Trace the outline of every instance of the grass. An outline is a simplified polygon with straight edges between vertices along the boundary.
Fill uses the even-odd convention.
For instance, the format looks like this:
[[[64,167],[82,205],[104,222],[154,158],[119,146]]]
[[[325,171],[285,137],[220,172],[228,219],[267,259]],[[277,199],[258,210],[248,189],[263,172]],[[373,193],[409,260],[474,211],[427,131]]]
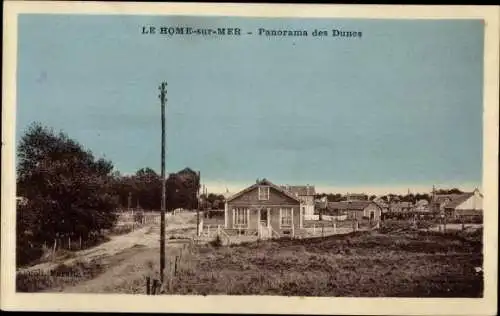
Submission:
[[[407,232],[403,234],[358,233],[347,236],[333,236],[322,239],[269,241],[228,247],[202,247],[197,250],[195,270],[184,271],[174,278],[170,293],[183,294],[275,295],[300,296],[342,296],[365,297],[481,297],[483,289],[482,275],[475,272],[474,268],[482,265],[481,241],[476,235],[460,236],[456,234],[446,235],[422,232]]]
[[[483,276],[474,269],[482,266],[482,231],[441,233],[412,230],[401,231],[397,225],[393,230],[387,229],[385,233],[373,232],[359,232],[351,234],[299,240],[286,239],[222,246],[217,243],[196,246],[191,250],[178,245],[167,248],[166,283],[163,287],[163,294],[199,294],[312,296],[383,297],[483,297]],[[130,255],[125,254],[120,258],[113,258],[118,264],[107,270],[106,263],[96,262],[85,268],[95,272],[89,274],[97,277],[81,286],[74,287],[68,292],[107,293],[145,293],[145,277],[149,271],[158,271],[158,249],[138,248]],[[61,290],[61,285],[57,284],[56,289]]]
[[[76,285],[94,278],[105,272],[108,267],[124,260],[131,253],[143,246],[137,245],[119,253],[111,259],[96,258],[88,261],[78,260],[68,265],[61,263],[51,270],[43,271],[37,270],[24,273],[17,272],[16,276],[16,292],[28,292],[61,291],[68,287]]]

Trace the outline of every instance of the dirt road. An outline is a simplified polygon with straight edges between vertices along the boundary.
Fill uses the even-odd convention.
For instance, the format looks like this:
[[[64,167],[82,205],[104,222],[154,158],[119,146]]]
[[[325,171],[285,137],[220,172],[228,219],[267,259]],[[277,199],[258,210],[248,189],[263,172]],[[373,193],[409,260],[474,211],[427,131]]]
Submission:
[[[31,271],[48,271],[62,264],[69,266],[78,261],[90,261],[100,259],[105,259],[119,254],[131,249],[143,249],[159,248],[160,230],[159,224],[152,224],[139,228],[125,235],[112,236],[110,241],[101,244],[95,247],[75,252],[72,254],[71,258],[59,260],[56,259],[55,262],[45,262],[19,270],[18,273],[28,273]],[[195,215],[191,213],[183,213],[167,217],[167,225],[166,227],[167,239],[169,234],[174,234],[180,231],[184,234],[192,232],[193,236],[196,229],[195,220]]]

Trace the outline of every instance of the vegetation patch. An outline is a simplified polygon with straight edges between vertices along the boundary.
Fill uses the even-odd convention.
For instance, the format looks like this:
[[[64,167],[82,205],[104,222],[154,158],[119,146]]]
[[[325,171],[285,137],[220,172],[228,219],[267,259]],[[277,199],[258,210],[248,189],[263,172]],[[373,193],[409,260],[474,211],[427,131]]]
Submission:
[[[360,232],[345,236],[297,240],[278,240],[228,247],[200,246],[194,255],[196,262],[192,271],[184,271],[173,278],[171,290],[164,293],[189,294],[277,295],[302,296],[398,297],[481,297],[483,292],[483,276],[474,268],[482,266],[482,246],[480,241],[472,235],[462,236],[455,234],[439,234],[416,231],[403,234],[384,234]]]

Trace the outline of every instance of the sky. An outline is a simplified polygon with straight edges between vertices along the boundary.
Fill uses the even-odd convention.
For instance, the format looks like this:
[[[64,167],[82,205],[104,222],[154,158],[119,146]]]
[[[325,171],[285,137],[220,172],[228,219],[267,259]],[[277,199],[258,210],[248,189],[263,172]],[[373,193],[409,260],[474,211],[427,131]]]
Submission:
[[[166,117],[167,172],[175,172],[186,167],[201,171],[202,180],[212,192],[236,191],[254,183],[256,178],[266,178],[277,184],[310,184],[325,192],[431,191],[432,185],[469,189],[482,186],[482,131],[483,25],[480,20],[399,20],[141,16],[71,15],[21,15],[19,19],[16,132],[17,142],[30,123],[37,121],[68,134],[99,156],[112,160],[117,171],[127,174],[148,166],[160,173],[161,138],[159,85],[163,80],[168,82]],[[221,37],[146,35],[140,33],[144,25],[210,27],[239,27],[246,33],[241,36]],[[266,37],[255,34],[259,28],[273,29],[326,30],[339,29],[363,32],[361,38],[309,37]]]

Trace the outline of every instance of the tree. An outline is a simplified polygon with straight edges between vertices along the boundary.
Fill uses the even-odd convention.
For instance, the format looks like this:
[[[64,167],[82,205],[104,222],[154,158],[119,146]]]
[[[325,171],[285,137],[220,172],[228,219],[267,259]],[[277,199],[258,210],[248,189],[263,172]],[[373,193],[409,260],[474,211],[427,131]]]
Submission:
[[[116,220],[114,212],[116,205],[116,200],[113,196],[112,187],[113,179],[112,175],[113,164],[107,160],[94,158],[92,152],[84,149],[82,145],[70,138],[64,132],[56,133],[51,129],[38,123],[32,123],[22,137],[18,149],[18,166],[17,173],[19,194],[27,199],[27,204],[18,210],[19,228],[18,240],[23,242],[28,238],[31,243],[51,242],[55,238],[63,236],[81,236],[86,239],[90,234],[99,233],[103,229],[112,227]]]
[[[435,194],[461,194],[464,192],[457,188],[453,188],[451,189],[440,189],[436,190]]]

